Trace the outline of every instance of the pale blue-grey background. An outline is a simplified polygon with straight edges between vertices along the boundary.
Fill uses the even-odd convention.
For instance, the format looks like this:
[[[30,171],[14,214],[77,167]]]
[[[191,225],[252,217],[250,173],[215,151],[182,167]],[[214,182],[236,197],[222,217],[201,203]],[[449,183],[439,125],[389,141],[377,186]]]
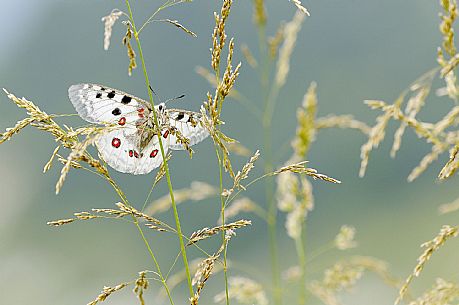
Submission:
[[[57,165],[48,174],[42,174],[42,168],[55,146],[50,136],[29,128],[0,147],[0,304],[85,304],[97,295],[102,287],[135,278],[137,271],[154,268],[134,227],[120,222],[100,221],[77,223],[58,229],[47,227],[47,221],[71,216],[75,212],[97,207],[111,207],[117,199],[111,188],[98,178],[83,171],[71,171],[60,195],[54,195],[54,188],[61,166]],[[274,118],[275,149],[290,140],[295,130],[295,112],[309,83],[318,82],[319,115],[349,113],[373,125],[375,116],[363,103],[364,99],[376,98],[391,101],[418,76],[435,66],[436,48],[441,42],[438,13],[440,8],[436,1],[418,0],[396,1],[333,0],[329,1],[303,1],[313,15],[305,21],[292,57],[292,68],[286,86],[282,89]],[[308,220],[308,250],[314,250],[333,237],[342,224],[351,224],[357,227],[360,247],[347,253],[331,253],[310,264],[311,278],[319,276],[322,268],[337,259],[352,254],[376,256],[390,262],[392,272],[400,278],[409,275],[421,250],[418,245],[434,236],[444,223],[455,224],[456,215],[438,216],[438,204],[454,200],[459,194],[456,178],[443,184],[436,181],[438,171],[447,159],[446,154],[415,182],[407,184],[406,177],[430,148],[409,130],[396,160],[389,158],[392,132],[376,152],[372,153],[366,177],[358,178],[360,146],[366,139],[355,131],[335,130],[320,133],[308,158],[312,166],[343,181],[340,187],[313,181],[316,207]],[[114,8],[125,10],[124,1],[48,1],[19,0],[1,2],[0,86],[33,101],[48,113],[74,113],[67,96],[67,87],[76,82],[98,82],[146,98],[146,91],[140,67],[128,77],[126,52],[120,41],[126,29],[120,23],[115,24],[110,51],[103,51],[103,25],[100,19]],[[197,65],[209,67],[209,50],[214,11],[220,9],[217,2],[200,0],[173,8],[163,13],[162,18],[176,19],[198,34],[198,38],[192,38],[172,26],[160,23],[149,26],[142,34],[144,53],[153,86],[165,99],[184,93],[188,97],[176,106],[197,111],[210,86],[193,71]],[[244,216],[254,219],[254,227],[240,231],[229,247],[229,258],[240,263],[252,277],[269,285],[269,261],[265,226],[250,214]],[[174,188],[186,187],[194,180],[216,183],[218,175],[212,143],[208,140],[196,147],[196,153],[191,162],[185,153],[175,153],[171,165]],[[225,131],[253,150],[260,148],[261,129],[243,107],[229,100],[224,108]],[[452,241],[433,258],[413,288],[418,293],[428,286],[436,276],[457,280],[456,254],[458,249],[457,241]],[[256,30],[252,24],[252,1],[235,1],[228,23],[228,36],[235,36],[236,45],[245,42],[256,52],[257,46]],[[184,230],[188,234],[201,227],[213,225],[219,210],[218,199],[183,204],[179,209]],[[395,291],[386,287],[373,276],[367,276],[345,300],[346,304],[389,304],[395,299]],[[142,205],[154,175],[135,177],[113,173],[137,207]],[[178,242],[174,236],[151,233],[151,243],[166,271],[177,254]],[[294,13],[294,5],[286,0],[268,1],[268,33],[273,34],[281,20],[290,20]],[[256,73],[245,63],[236,87],[256,103],[261,104]],[[4,129],[25,116],[3,94],[0,98],[0,129]],[[427,108],[420,115],[427,120],[435,120],[451,107],[451,101],[431,95]],[[138,25],[159,5],[160,1],[133,1],[132,5]],[[283,234],[279,237],[282,247],[282,269],[295,263],[294,244]],[[213,295],[223,288],[221,277],[216,277],[203,292],[202,304],[210,304]],[[134,297],[128,291],[108,298],[107,304],[135,303]],[[263,189],[261,184],[248,193],[254,201],[264,204]],[[178,304],[185,304],[187,290],[181,285],[175,296]],[[164,181],[153,193],[154,199],[167,193]],[[59,121],[74,126],[84,124],[78,117]],[[158,285],[154,284],[147,303],[154,304]],[[288,152],[279,157],[279,165],[288,158]],[[235,156],[234,163],[237,168],[244,160]],[[173,224],[170,212],[161,217]],[[216,244],[204,244],[210,252]],[[278,230],[283,231],[283,220],[281,216]],[[238,51],[234,60],[244,60]],[[320,304],[316,299],[310,298],[311,304]],[[230,275],[240,274],[240,270],[233,270]],[[189,256],[199,255],[193,249]]]

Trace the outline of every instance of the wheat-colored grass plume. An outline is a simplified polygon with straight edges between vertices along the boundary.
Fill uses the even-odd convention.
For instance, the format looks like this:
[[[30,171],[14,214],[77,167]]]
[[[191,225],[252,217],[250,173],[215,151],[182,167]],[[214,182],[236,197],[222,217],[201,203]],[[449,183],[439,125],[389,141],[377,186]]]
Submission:
[[[297,124],[296,135],[292,143],[295,155],[299,158],[304,158],[309,149],[310,144],[314,141],[315,135],[315,118],[317,110],[317,95],[316,91],[317,85],[315,82],[312,82],[309,87],[303,99],[302,106],[298,108],[297,113]]]
[[[443,305],[456,304],[459,298],[459,285],[453,282],[447,281],[441,278],[437,278],[433,287],[427,291],[422,295],[415,300],[409,303],[409,305]]]
[[[197,181],[193,181],[188,188],[178,189],[174,190],[174,196],[176,204],[182,203],[188,200],[195,201],[200,201],[214,196],[218,193],[217,189],[213,186],[209,184],[203,182]],[[155,200],[148,205],[145,210],[144,213],[148,215],[153,215],[167,211],[171,208],[170,195],[166,195]]]
[[[346,250],[348,249],[357,247],[357,242],[355,241],[355,237],[356,231],[355,227],[347,225],[343,225],[340,229],[339,233],[336,236],[334,242],[335,247],[340,250]]]
[[[137,67],[136,60],[136,56],[135,52],[132,47],[131,42],[132,37],[133,33],[131,23],[128,21],[124,21],[123,23],[126,27],[127,28],[126,33],[122,40],[122,43],[126,46],[128,58],[129,58],[128,75],[131,76],[132,74],[132,70],[136,68]]]
[[[110,45],[110,41],[112,34],[112,30],[114,25],[121,15],[125,14],[123,12],[117,9],[113,9],[109,15],[102,17],[101,21],[104,22],[104,50],[108,50],[108,49]]]
[[[280,47],[278,60],[276,66],[275,82],[276,86],[280,88],[285,84],[287,76],[289,72],[290,68],[290,58],[296,43],[298,33],[301,28],[302,23],[305,15],[301,11],[297,11],[294,16],[292,20],[285,25],[284,34],[284,40],[282,46]]]
[[[308,16],[310,16],[310,14],[308,10],[303,6],[300,0],[291,0],[297,8],[297,9],[303,13]]]
[[[203,240],[211,237],[223,231],[231,230],[235,230],[246,226],[251,225],[251,221],[242,219],[243,220],[240,220],[211,228],[206,227],[197,231],[193,232],[189,239],[187,246],[191,245],[201,240]]]
[[[421,245],[425,250],[417,260],[418,262],[413,271],[405,281],[404,285],[400,289],[398,298],[396,299],[395,304],[399,304],[399,303],[403,298],[407,291],[409,286],[415,277],[418,277],[431,257],[439,248],[443,246],[445,242],[451,238],[456,237],[459,233],[457,227],[452,227],[448,225],[444,225],[437,236],[433,239]]]
[[[234,299],[241,304],[247,304],[268,305],[268,299],[262,285],[254,280],[244,277],[239,276],[237,277],[229,277],[229,298]],[[217,303],[223,303],[226,299],[226,295],[224,291],[214,296],[214,301]]]
[[[88,303],[87,305],[95,305],[106,300],[107,297],[111,295],[111,294],[124,288],[129,285],[127,284],[129,283],[123,283],[113,287],[105,286],[102,291],[97,297],[96,299]]]
[[[143,271],[139,272],[139,277],[135,281],[133,291],[136,295],[139,300],[140,304],[141,305],[145,305],[145,301],[143,295],[145,290],[148,289],[149,285],[149,281],[146,277],[147,271]]]

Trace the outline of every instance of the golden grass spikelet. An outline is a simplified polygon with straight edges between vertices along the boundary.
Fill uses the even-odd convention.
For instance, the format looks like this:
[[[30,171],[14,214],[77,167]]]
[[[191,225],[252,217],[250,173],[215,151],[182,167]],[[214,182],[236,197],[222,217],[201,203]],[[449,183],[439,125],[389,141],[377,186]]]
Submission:
[[[207,115],[204,107],[201,107],[201,112],[202,116],[201,121],[204,127],[208,130],[211,137],[215,145],[219,147],[223,154],[223,164],[226,172],[230,173],[230,176],[234,178],[234,174],[229,156],[229,151],[225,144],[231,143],[235,143],[235,140],[227,136],[215,126],[221,123],[218,117],[218,113],[214,109],[213,107],[209,107],[210,104],[207,104],[208,108],[213,114],[212,120]],[[209,96],[209,103],[211,100],[210,94]]]
[[[362,145],[360,154],[361,158],[361,164],[359,172],[359,176],[363,177],[365,174],[369,159],[369,155],[373,148],[377,148],[385,136],[385,129],[389,121],[393,116],[395,111],[400,105],[403,101],[406,93],[404,91],[399,97],[393,105],[388,105],[382,101],[368,100],[364,102],[372,109],[381,109],[385,112],[376,118],[376,125],[371,128],[368,141]]]
[[[431,289],[427,291],[421,296],[414,301],[410,302],[409,305],[447,305],[451,304],[456,303],[459,298],[459,285],[451,282],[446,281],[443,279],[437,278],[434,285]]]
[[[104,22],[104,50],[108,50],[108,49],[110,45],[110,39],[112,35],[112,29],[115,23],[119,18],[120,16],[124,14],[123,12],[117,9],[113,9],[109,15],[102,17],[101,21]]]
[[[437,72],[437,69],[433,69],[423,75],[410,86],[410,90],[412,94],[408,100],[405,110],[405,115],[410,119],[414,120],[416,116],[424,105],[425,105],[425,101],[430,92],[433,80]],[[401,145],[402,137],[407,126],[407,122],[402,122],[397,130],[394,135],[394,140],[392,148],[390,154],[392,158],[394,158]]]
[[[53,221],[51,221],[47,222],[48,225],[53,226],[62,226],[62,225],[74,222],[76,219],[71,218],[69,219],[64,219]]]
[[[324,304],[329,305],[340,305],[342,304],[338,299],[335,293],[322,285],[318,282],[315,281],[308,285],[308,289],[311,293],[313,295],[322,301]]]
[[[450,151],[450,158],[448,161],[441,170],[438,176],[439,179],[446,179],[450,177],[456,172],[457,168],[459,168],[459,161],[457,157],[458,157],[459,147],[458,145],[455,145]]]
[[[131,42],[132,37],[133,33],[131,26],[131,22],[126,21],[122,23],[127,27],[127,29],[126,33],[122,40],[122,43],[126,46],[128,58],[129,58],[128,75],[131,76],[132,74],[132,70],[136,68],[137,67],[136,60],[136,55],[132,47]]]
[[[243,304],[247,304],[268,305],[268,300],[266,294],[261,284],[251,279],[244,277],[239,276],[237,277],[229,277],[229,298],[234,299],[239,303]],[[214,301],[217,303],[223,303],[226,299],[226,295],[225,291],[224,291],[214,296]]]
[[[229,229],[225,231],[225,235],[224,240],[221,246],[217,252],[205,259],[199,264],[194,276],[192,280],[192,285],[196,285],[197,288],[194,295],[190,300],[191,305],[197,305],[201,293],[203,288],[204,288],[205,284],[211,275],[214,269],[215,261],[219,258],[221,254],[226,248],[228,243],[233,235],[235,235],[234,230]]]
[[[193,232],[189,239],[187,246],[191,245],[197,242],[198,241],[206,239],[212,236],[217,234],[222,231],[233,230],[244,227],[250,225],[251,225],[251,221],[242,219],[234,222],[223,225],[217,226],[212,228],[208,228],[206,227],[197,231]]]
[[[253,55],[249,48],[246,44],[242,44],[241,47],[241,51],[245,58],[247,62],[252,68],[256,68],[258,65],[257,61]]]
[[[162,20],[160,20],[169,23],[184,31],[186,33],[192,36],[193,37],[197,37],[197,35],[193,32],[181,24],[176,20],[166,19]]]
[[[305,157],[309,149],[310,145],[314,140],[315,136],[315,132],[314,123],[317,110],[317,96],[316,92],[317,84],[314,82],[312,82],[309,87],[303,99],[302,106],[298,108],[297,113],[297,124],[296,135],[292,143],[295,155],[300,159]]]
[[[455,106],[439,121],[434,125],[433,132],[435,134],[439,134],[449,127],[456,123],[457,119],[459,115],[459,106]]]
[[[300,280],[303,273],[303,272],[300,266],[296,265],[295,265],[286,269],[282,274],[282,279],[286,281],[295,282],[299,281]]]
[[[87,305],[96,305],[97,303],[105,301],[107,297],[111,295],[111,294],[124,288],[129,285],[127,284],[129,283],[123,283],[113,287],[105,286],[102,291],[97,297],[94,301],[88,303]]]
[[[303,6],[300,0],[291,0],[295,5],[298,9],[300,11],[305,14],[305,15],[310,16],[310,14],[308,10]]]
[[[458,14],[456,0],[440,0],[440,3],[444,10],[444,13],[439,15],[442,21],[440,25],[440,31],[443,36],[443,42],[442,47],[450,56],[454,56],[456,53],[456,49],[454,45],[454,35],[453,24]]]
[[[234,85],[235,81],[239,74],[240,66],[241,68],[241,63],[239,63],[233,71],[232,66],[232,58],[234,50],[234,40],[232,39],[231,38],[229,46],[229,50],[227,60],[227,65],[223,78],[222,82],[220,84],[217,89],[220,97],[223,100],[230,92],[230,91]]]
[[[242,197],[233,201],[229,206],[225,208],[225,220],[228,220],[238,215],[242,212],[250,212],[259,211],[263,209],[260,207],[254,202],[250,199],[246,197]],[[218,221],[218,225],[222,223],[222,220],[221,215]],[[261,215],[264,216],[264,211],[262,211]]]
[[[253,0],[254,6],[253,20],[259,27],[265,25],[267,20],[266,10],[264,0]]]
[[[437,236],[433,239],[429,241],[422,244],[421,247],[426,249],[417,260],[418,262],[414,269],[412,274],[408,277],[403,285],[400,290],[399,295],[395,302],[396,305],[401,301],[406,293],[409,286],[414,278],[419,276],[423,269],[425,265],[430,259],[434,252],[438,250],[448,239],[459,236],[458,227],[452,227],[448,225],[444,225]]]
[[[92,144],[96,141],[103,131],[103,129],[94,127],[89,132],[85,140],[76,144],[72,151],[69,155],[65,164],[61,171],[61,174],[56,185],[56,195],[60,192],[67,175],[70,170],[73,161],[78,161],[82,157],[86,150],[88,146]]]
[[[139,278],[135,280],[135,285],[133,289],[133,291],[137,296],[141,305],[145,305],[145,303],[143,295],[145,290],[148,289],[149,283],[148,279],[146,279],[146,275],[147,271],[142,271],[140,272],[139,273]]]
[[[285,38],[283,43],[279,51],[279,56],[276,67],[275,83],[279,88],[284,85],[290,68],[290,58],[296,43],[297,35],[301,27],[305,15],[301,12],[297,11],[294,16],[292,20],[286,24],[284,32]]]
[[[323,174],[318,173],[316,169],[310,168],[308,168],[304,166],[309,161],[302,161],[300,162],[284,166],[272,173],[271,175],[277,175],[286,172],[290,172],[300,174],[304,174],[311,177],[315,180],[320,180],[333,183],[339,184],[342,182],[341,181]]]
[[[339,233],[336,236],[334,240],[334,244],[337,249],[341,250],[345,250],[357,247],[357,243],[355,240],[355,235],[356,231],[355,227],[346,225],[343,225],[340,229]]]
[[[230,152],[234,153],[237,155],[244,157],[249,157],[252,155],[252,151],[240,143],[239,142],[236,142],[232,143],[228,143],[227,148]]]
[[[240,184],[243,180],[247,179],[250,172],[254,167],[254,163],[259,159],[260,155],[260,153],[258,149],[254,154],[249,160],[243,167],[241,171],[238,171],[234,178],[233,190],[234,189],[239,188],[246,189]]]
[[[218,193],[217,189],[213,186],[209,184],[203,182],[197,181],[193,181],[188,188],[178,189],[174,190],[175,203],[178,204],[182,203],[188,200],[197,201],[203,200],[214,196]],[[164,212],[170,209],[171,205],[170,196],[166,195],[154,201],[147,206],[145,210],[145,214],[152,215]]]
[[[319,118],[315,120],[315,126],[313,126],[317,129],[334,128],[351,129],[355,129],[360,131],[364,134],[369,136],[371,129],[366,123],[357,120],[351,115],[327,115],[329,116]]]
[[[285,24],[282,22],[279,26],[274,36],[273,37],[269,37],[267,42],[268,44],[269,54],[271,58],[272,59],[276,58],[276,57],[278,53],[279,47],[284,40],[285,36],[284,34],[285,32]]]
[[[226,40],[225,26],[227,18],[229,14],[231,6],[233,1],[231,0],[224,0],[220,13],[220,15],[214,12],[215,22],[215,27],[213,31],[212,38],[212,42],[213,46],[211,49],[211,64],[213,69],[217,72],[219,68],[221,52],[225,44]]]
[[[56,147],[51,156],[49,160],[45,165],[43,169],[43,173],[46,173],[52,166],[53,161],[59,150],[61,146],[60,145]]]
[[[154,180],[153,186],[157,185],[165,175],[166,173],[166,164],[171,158],[171,154],[172,153],[168,152],[165,158],[166,162],[162,162],[158,171],[155,177],[155,182]]]
[[[410,173],[407,178],[408,182],[411,182],[418,178],[428,167],[430,165],[436,160],[438,159],[439,155],[443,153],[445,150],[445,146],[441,145],[433,145],[432,148],[431,152],[425,155],[420,162],[418,166],[413,169]]]
[[[438,210],[440,214],[445,214],[457,211],[458,209],[459,211],[459,198],[449,203],[446,203],[439,206]]]
[[[164,226],[164,223],[157,219],[153,217],[141,212],[137,210],[133,207],[125,204],[121,202],[119,202],[115,205],[123,212],[128,213],[137,218],[140,218],[154,225],[159,227]]]

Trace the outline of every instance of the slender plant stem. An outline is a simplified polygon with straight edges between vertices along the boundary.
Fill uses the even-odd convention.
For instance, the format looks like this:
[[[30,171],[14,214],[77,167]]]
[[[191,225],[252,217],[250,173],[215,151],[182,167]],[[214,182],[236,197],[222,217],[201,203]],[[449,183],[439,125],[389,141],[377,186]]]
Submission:
[[[174,216],[182,255],[185,269],[187,277],[190,298],[194,296],[194,294],[186,251],[185,246],[183,240],[181,226],[177,209],[174,197],[172,185],[167,161],[163,145],[161,138],[161,131],[158,127],[158,138],[161,152],[164,164],[165,171],[171,200],[171,204],[173,208]],[[129,0],[125,0],[129,12],[129,16],[134,33],[135,38],[137,43],[139,55],[141,61],[147,89],[150,101],[152,105],[152,111],[153,113],[155,126],[159,127],[159,124],[154,105],[153,95],[150,89],[150,84],[145,62],[142,50],[140,41],[133,17],[132,11],[129,2]]]
[[[218,161],[219,169],[219,177],[220,193],[221,209],[221,213],[222,225],[224,228],[225,224],[225,200],[223,197],[223,166],[218,147],[215,144],[215,149]],[[226,304],[229,305],[229,290],[228,286],[227,265],[227,247],[225,238],[226,232],[225,230],[222,230],[222,241],[224,249],[223,252],[224,256],[223,261],[223,268],[224,274],[225,288]]]
[[[259,47],[261,60],[260,71],[260,78],[261,92],[265,93],[263,98],[264,102],[264,109],[262,119],[263,130],[264,136],[265,174],[272,172],[273,167],[272,160],[272,143],[271,134],[272,122],[270,113],[272,106],[272,99],[276,97],[269,93],[269,66],[270,66],[266,43],[266,27],[261,23],[258,28],[259,38]],[[268,177],[265,184],[266,188],[266,200],[268,203],[268,211],[267,220],[272,273],[273,293],[274,305],[282,305],[282,292],[280,282],[280,273],[278,253],[277,230],[277,210],[273,191],[274,185],[272,177]]]
[[[169,299],[171,305],[174,305],[174,303],[168,286],[165,279],[162,274],[160,266],[153,251],[140,226],[137,218],[133,215],[131,215],[133,219],[133,223],[135,224],[150,255],[153,260],[157,270],[157,273],[160,277]],[[126,206],[131,207],[131,205],[128,200],[124,193],[114,180],[107,173],[105,176],[106,180],[110,183],[115,191],[116,191],[120,198]]]
[[[299,264],[301,271],[300,286],[298,298],[298,305],[302,305],[306,304],[306,291],[304,288],[304,286],[306,282],[306,255],[304,249],[303,233],[305,233],[306,224],[304,223],[303,222],[303,227],[302,234],[296,238],[295,239],[295,243]]]

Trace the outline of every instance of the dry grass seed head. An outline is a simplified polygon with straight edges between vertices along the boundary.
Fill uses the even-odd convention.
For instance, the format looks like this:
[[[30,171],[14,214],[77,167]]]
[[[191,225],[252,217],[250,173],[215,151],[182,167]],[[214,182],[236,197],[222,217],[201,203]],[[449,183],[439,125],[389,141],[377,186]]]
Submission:
[[[260,208],[257,204],[250,199],[246,197],[242,197],[233,201],[229,206],[225,208],[225,220],[228,220],[238,215],[242,212],[251,212],[255,211]],[[222,220],[221,215],[218,221],[218,225],[222,223]]]
[[[295,5],[298,9],[300,11],[305,14],[305,15],[310,16],[310,14],[308,10],[303,6],[300,0],[291,0]]]
[[[357,120],[351,115],[329,115],[327,116],[316,119],[315,123],[315,127],[317,130],[327,128],[355,129],[360,131],[364,134],[369,136],[371,129],[366,123]]]
[[[124,288],[129,285],[127,284],[129,283],[123,283],[113,287],[111,287],[105,286],[102,291],[97,297],[94,301],[88,303],[87,305],[96,305],[97,303],[105,301],[107,297],[111,295],[111,294]]]
[[[169,23],[175,26],[183,31],[193,37],[197,37],[197,35],[193,32],[181,24],[176,20],[166,19],[162,20],[160,20]]]
[[[258,64],[255,58],[249,48],[246,44],[242,44],[241,47],[241,51],[245,58],[247,62],[251,67],[255,69],[258,65]]]
[[[122,43],[126,46],[128,58],[129,58],[128,75],[131,76],[132,74],[132,70],[136,68],[137,67],[136,60],[136,55],[132,47],[131,42],[132,37],[133,33],[132,31],[131,24],[129,21],[125,21],[122,23],[126,26],[127,30],[125,35],[122,40]]]
[[[356,229],[353,226],[343,225],[340,229],[339,233],[336,236],[334,242],[335,247],[340,250],[346,250],[348,249],[357,247],[357,244],[354,238],[355,238]]]
[[[178,204],[182,203],[188,200],[197,201],[203,200],[214,196],[218,193],[217,189],[213,186],[209,184],[203,182],[197,181],[193,181],[188,188],[174,190],[175,203]],[[145,214],[149,215],[153,215],[159,213],[164,212],[170,209],[171,205],[170,196],[166,195],[154,201],[149,205],[145,208]]]
[[[297,113],[297,124],[296,135],[292,143],[295,155],[300,159],[305,157],[309,149],[310,145],[314,140],[315,136],[315,118],[317,110],[317,97],[316,90],[317,84],[314,82],[312,82],[304,96],[302,106],[298,108]]]
[[[268,299],[264,290],[261,284],[251,279],[244,277],[230,277],[228,283],[229,281],[229,298],[234,299],[239,303],[243,304],[247,304],[268,305]],[[217,303],[223,303],[226,299],[226,292],[224,291],[214,296],[214,301]]]
[[[459,198],[458,198],[452,202],[443,204],[439,206],[438,210],[440,214],[445,214],[457,211],[459,210]]]
[[[149,282],[146,278],[146,275],[147,271],[142,271],[140,272],[139,273],[139,277],[135,282],[135,286],[133,289],[133,291],[137,296],[141,305],[145,305],[145,302],[143,296],[144,291],[148,288],[149,284]]]
[[[452,304],[455,300],[455,304],[459,298],[459,286],[455,283],[446,281],[440,278],[437,278],[434,286],[417,299],[409,303],[409,305],[447,305]]]
[[[279,51],[279,56],[276,67],[275,83],[279,88],[284,85],[290,68],[290,58],[294,48],[299,30],[300,30],[305,15],[301,11],[297,11],[294,16],[292,20],[285,25],[284,35],[285,39]]]
[[[212,228],[208,228],[206,227],[197,231],[193,232],[189,239],[187,246],[191,245],[197,242],[198,241],[206,239],[223,231],[234,230],[250,225],[251,225],[251,221],[242,219],[234,222],[223,225],[217,226]]]
[[[254,4],[254,8],[253,19],[254,23],[259,27],[263,26],[266,24],[267,18],[265,5],[264,0],[253,0]]]
[[[213,69],[217,72],[219,68],[221,52],[225,44],[226,40],[225,26],[226,20],[229,14],[232,3],[232,0],[224,0],[219,16],[215,11],[214,15],[215,19],[215,27],[213,31],[212,37],[212,41],[213,46],[211,50],[211,64]]]
[[[102,17],[101,21],[104,22],[104,50],[108,50],[108,49],[110,45],[110,39],[112,35],[112,29],[115,23],[119,18],[120,16],[124,14],[123,12],[117,9],[114,9],[109,15]]]
[[[285,23],[282,22],[279,26],[274,36],[270,37],[269,37],[267,42],[268,44],[269,54],[271,58],[272,59],[276,58],[276,57],[278,53],[279,47],[283,42],[285,37],[284,32],[285,34]]]
[[[409,286],[414,278],[419,276],[425,265],[430,259],[434,252],[438,250],[448,239],[459,236],[458,227],[452,227],[448,225],[444,225],[437,236],[433,239],[421,245],[425,250],[417,260],[418,262],[414,269],[412,274],[407,278],[404,284],[401,288],[399,292],[399,296],[395,302],[396,305],[402,300],[407,291]]]

